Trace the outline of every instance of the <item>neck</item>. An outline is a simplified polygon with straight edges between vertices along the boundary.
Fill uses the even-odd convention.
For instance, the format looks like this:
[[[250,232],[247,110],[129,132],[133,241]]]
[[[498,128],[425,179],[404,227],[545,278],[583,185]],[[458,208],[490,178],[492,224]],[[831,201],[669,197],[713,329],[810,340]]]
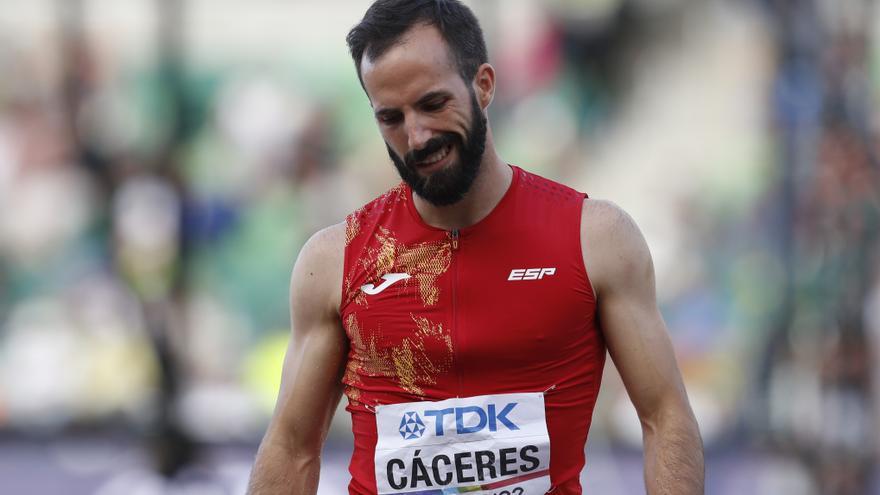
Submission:
[[[512,179],[512,170],[508,164],[500,158],[490,136],[487,136],[486,149],[481,163],[480,170],[470,189],[460,201],[451,205],[443,206],[433,205],[417,195],[413,195],[414,205],[425,223],[431,226],[448,230],[464,228],[475,224],[487,216],[501,200],[509,187]]]

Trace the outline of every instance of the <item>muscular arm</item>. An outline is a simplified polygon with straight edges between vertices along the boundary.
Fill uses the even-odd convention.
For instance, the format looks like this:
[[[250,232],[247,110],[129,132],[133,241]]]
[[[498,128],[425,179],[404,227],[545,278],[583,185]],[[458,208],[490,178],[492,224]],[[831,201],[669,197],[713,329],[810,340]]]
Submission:
[[[321,449],[333,415],[341,396],[341,380],[347,349],[347,341],[339,319],[338,311],[341,289],[344,226],[337,225],[321,231],[311,238],[303,248],[293,270],[291,281],[291,312],[292,334],[284,361],[281,387],[273,415],[259,449],[252,472],[247,493],[253,495],[288,494],[311,495],[317,492]]]
[[[645,462],[645,481],[648,495],[688,495],[704,493],[704,470],[702,444],[697,424],[690,407],[665,324],[657,307],[653,266],[647,246],[637,227],[628,215],[612,203],[587,199],[584,204],[582,231],[585,263],[596,291],[600,324],[611,356],[621,376],[642,424]]]

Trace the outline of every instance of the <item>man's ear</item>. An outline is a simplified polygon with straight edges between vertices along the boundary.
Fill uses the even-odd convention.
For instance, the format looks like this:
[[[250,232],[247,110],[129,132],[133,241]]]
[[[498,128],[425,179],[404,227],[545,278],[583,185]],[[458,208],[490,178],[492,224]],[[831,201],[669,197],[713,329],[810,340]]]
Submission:
[[[477,70],[473,82],[475,93],[481,108],[485,110],[491,103],[494,97],[495,91],[496,78],[494,69],[489,63],[483,63]]]

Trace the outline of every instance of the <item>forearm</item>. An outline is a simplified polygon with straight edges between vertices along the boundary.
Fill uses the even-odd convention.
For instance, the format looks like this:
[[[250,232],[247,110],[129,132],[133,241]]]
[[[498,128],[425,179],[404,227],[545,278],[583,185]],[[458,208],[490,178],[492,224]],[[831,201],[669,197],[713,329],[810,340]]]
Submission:
[[[659,414],[654,418],[643,421],[643,426],[645,457],[645,482],[648,495],[704,495],[704,463],[702,443],[697,425],[690,408],[685,407]]]
[[[313,495],[317,492],[320,468],[320,456],[316,453],[299,453],[288,447],[265,438],[259,449],[249,481],[247,495]]]

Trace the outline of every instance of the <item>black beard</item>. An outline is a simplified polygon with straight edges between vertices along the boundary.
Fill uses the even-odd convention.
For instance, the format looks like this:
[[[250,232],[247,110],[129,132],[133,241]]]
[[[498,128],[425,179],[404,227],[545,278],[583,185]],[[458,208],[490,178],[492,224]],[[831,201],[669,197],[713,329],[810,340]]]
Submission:
[[[485,149],[487,130],[487,123],[473,91],[471,91],[472,115],[471,124],[464,141],[459,134],[449,132],[433,137],[419,150],[411,151],[402,159],[385,143],[390,156],[402,180],[410,186],[413,192],[435,206],[446,206],[459,202],[470,189],[478,174]],[[458,148],[459,160],[426,177],[419,174],[414,165],[448,145]]]

